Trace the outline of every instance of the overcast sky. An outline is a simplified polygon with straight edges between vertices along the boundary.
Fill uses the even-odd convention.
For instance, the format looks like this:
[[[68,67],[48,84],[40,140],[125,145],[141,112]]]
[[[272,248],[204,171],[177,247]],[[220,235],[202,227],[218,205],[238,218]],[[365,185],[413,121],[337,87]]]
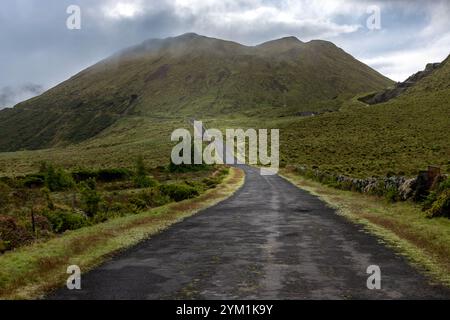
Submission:
[[[0,4],[0,108],[12,105],[51,87],[90,65],[121,49],[141,42],[150,38],[161,38],[191,32],[252,45],[276,38],[293,35],[304,41],[315,39],[329,40],[385,75],[397,81],[402,81],[411,74],[424,68],[426,63],[441,61],[450,54],[450,1],[443,0],[419,1],[319,0],[315,1],[303,0],[94,0],[2,0]],[[81,9],[81,30],[70,30],[66,27],[67,9],[71,5],[78,5]],[[381,29],[368,28],[367,21],[373,22],[374,5],[381,9]]]

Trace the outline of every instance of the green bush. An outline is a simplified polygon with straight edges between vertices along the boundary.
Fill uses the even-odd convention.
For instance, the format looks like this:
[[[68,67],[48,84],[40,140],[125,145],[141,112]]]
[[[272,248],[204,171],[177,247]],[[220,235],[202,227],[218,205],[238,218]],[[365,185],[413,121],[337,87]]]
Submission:
[[[399,191],[395,188],[391,188],[389,189],[388,189],[385,195],[385,198],[388,202],[392,203],[396,202],[400,200],[400,196]]]
[[[22,185],[27,188],[39,188],[44,186],[45,184],[45,175],[41,174],[32,174],[34,175],[29,175],[22,179],[21,182]]]
[[[161,193],[168,196],[173,200],[178,202],[187,199],[193,198],[199,195],[199,191],[195,188],[184,184],[168,184],[166,185],[161,185],[160,187]]]
[[[142,198],[138,197],[131,197],[129,200],[131,204],[133,204],[136,208],[138,210],[142,210],[147,208],[147,204],[146,203]]]
[[[114,217],[115,215],[109,212],[104,211],[100,211],[94,216],[90,219],[90,222],[95,225],[96,224],[103,223]]]
[[[97,181],[105,182],[109,182],[120,181],[129,179],[132,175],[132,173],[130,170],[121,168],[114,168],[110,169],[102,169],[97,172]]]
[[[432,218],[437,217],[450,217],[450,189],[447,189],[439,195],[436,201],[434,201],[430,209],[428,209],[426,213],[428,217]]]
[[[139,156],[136,161],[136,171],[133,180],[134,184],[136,188],[146,188],[153,187],[157,185],[157,181],[154,179],[148,176],[148,173],[146,168],[144,164],[142,156]]]
[[[445,217],[450,217],[450,178],[446,178],[445,180],[441,181],[434,191],[431,191],[423,202],[423,210],[426,211],[426,215],[431,218],[436,217],[444,216]]]
[[[161,206],[170,202],[171,198],[167,195],[162,193],[160,189],[158,188],[148,188],[138,194],[139,199],[140,199],[144,202],[146,207],[149,208]]]
[[[171,173],[182,173],[195,172],[202,171],[210,169],[211,166],[204,164],[184,164],[176,165],[171,162],[168,166],[168,171]]]
[[[209,188],[215,188],[219,183],[220,185],[220,179],[216,177],[212,178],[206,178],[201,181]]]
[[[49,190],[53,192],[58,191],[63,191],[72,188],[75,184],[73,179],[71,175],[67,174],[63,169],[56,169],[51,165],[46,165],[40,168],[45,171],[41,172],[44,176],[45,181],[45,185]]]
[[[229,174],[230,170],[228,167],[227,167],[220,169],[219,174],[221,176],[227,176]]]
[[[110,182],[126,180],[132,176],[132,172],[130,170],[122,168],[112,168],[110,169],[102,169],[95,171],[96,170],[79,169],[71,173],[74,180],[79,183],[79,182],[86,181],[90,179],[95,179],[99,182]]]
[[[98,175],[98,172],[96,171],[85,169],[79,169],[77,170],[72,172],[71,175],[74,180],[78,183],[83,182],[81,181],[86,181],[90,179],[97,179]]]
[[[10,245],[11,244],[7,241],[0,240],[0,254],[2,254],[7,251],[11,249]]]
[[[429,194],[423,202],[422,205],[422,210],[424,211],[428,210],[432,207],[434,202],[438,199],[438,193],[435,191],[433,191],[429,193]]]
[[[80,185],[81,199],[83,207],[84,212],[90,217],[94,216],[98,213],[99,209],[99,205],[101,200],[101,196],[98,193],[96,189],[96,180],[92,178],[88,180],[81,182]]]
[[[450,177],[448,177],[448,178],[440,183],[438,188],[438,192],[442,192],[446,190],[450,189]]]
[[[42,213],[48,220],[51,224],[53,231],[57,233],[61,233],[68,230],[75,230],[89,225],[89,221],[84,215],[77,213],[65,211],[57,210],[59,211],[53,211],[47,210]]]
[[[120,216],[124,214],[129,214],[127,213],[133,212],[134,208],[127,203],[121,202],[115,201],[117,202],[112,202],[109,204],[107,206],[105,211],[106,211],[113,215],[118,215]]]
[[[151,177],[147,176],[135,176],[133,180],[135,188],[148,188],[156,186],[158,184],[156,180]]]

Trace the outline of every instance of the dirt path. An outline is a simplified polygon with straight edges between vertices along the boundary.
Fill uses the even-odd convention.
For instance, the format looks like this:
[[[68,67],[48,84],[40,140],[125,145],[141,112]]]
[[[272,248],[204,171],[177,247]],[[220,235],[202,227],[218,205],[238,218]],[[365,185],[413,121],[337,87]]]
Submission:
[[[260,176],[258,170],[244,167],[247,174],[245,186],[229,199],[172,227],[166,231],[121,254],[98,268],[82,276],[82,291],[70,291],[65,288],[59,290],[50,298],[57,299],[349,299],[450,298],[450,292],[441,286],[428,284],[427,279],[407,264],[405,260],[383,245],[375,238],[338,215],[317,198],[297,188],[278,176]],[[369,290],[366,285],[367,277],[366,270],[369,265],[377,265],[381,268],[382,290]]]

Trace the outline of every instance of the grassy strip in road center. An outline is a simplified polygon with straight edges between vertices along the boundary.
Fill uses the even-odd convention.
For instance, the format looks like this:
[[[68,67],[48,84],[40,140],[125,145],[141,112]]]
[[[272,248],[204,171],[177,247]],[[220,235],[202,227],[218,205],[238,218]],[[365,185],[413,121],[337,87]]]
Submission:
[[[291,170],[284,169],[280,172],[286,180],[320,198],[349,220],[358,224],[363,225],[366,230],[382,239],[387,245],[406,257],[415,266],[433,279],[450,287],[450,219],[444,218],[426,218],[419,205],[407,202],[389,203],[385,200],[380,198],[349,191],[338,190],[300,176]]]
[[[230,168],[230,173],[221,184],[196,198],[170,204],[138,214],[116,219],[100,224],[65,233],[61,237],[53,239],[47,242],[37,243],[0,256],[0,299],[28,299],[41,298],[50,291],[64,284],[68,276],[66,270],[69,265],[78,265],[83,273],[97,266],[118,252],[132,246],[145,239],[156,234],[174,224],[206,208],[214,205],[230,196],[243,185],[245,176],[242,170],[235,168]]]

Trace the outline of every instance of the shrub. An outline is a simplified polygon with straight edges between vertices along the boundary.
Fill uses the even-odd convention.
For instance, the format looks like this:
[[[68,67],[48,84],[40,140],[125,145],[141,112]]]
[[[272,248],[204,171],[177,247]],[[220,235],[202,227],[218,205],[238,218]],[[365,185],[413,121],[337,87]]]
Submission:
[[[229,174],[230,170],[228,167],[227,167],[220,169],[219,174],[221,176],[227,176]]]
[[[160,187],[161,193],[168,196],[173,200],[178,202],[187,199],[193,198],[199,195],[199,191],[195,188],[184,184],[168,184],[166,185],[161,185]]]
[[[34,219],[35,219],[35,226],[37,230],[42,231],[52,231],[52,225],[48,218],[42,215],[36,215]]]
[[[205,164],[184,164],[176,165],[171,162],[168,166],[168,171],[172,173],[180,173],[195,172],[207,170],[211,167]]]
[[[105,211],[112,213],[113,215],[115,214],[119,215],[126,214],[132,212],[133,212],[134,207],[133,209],[128,203],[120,202],[117,201],[115,202],[108,203]]]
[[[161,206],[170,202],[171,198],[167,195],[162,193],[160,189],[158,188],[149,188],[137,194],[137,198],[145,205],[144,208],[149,208]]]
[[[209,188],[215,188],[219,183],[220,185],[220,179],[216,177],[214,178],[206,178],[201,181]]]
[[[101,200],[101,196],[98,193],[96,189],[96,183],[95,179],[90,179],[85,181],[80,184],[81,200],[83,205],[83,209],[90,218],[96,215],[99,209],[99,204]]]
[[[439,195],[437,199],[432,205],[430,209],[426,212],[427,216],[431,218],[444,216],[445,217],[450,217],[450,189],[447,189]]]
[[[97,172],[97,181],[105,182],[109,182],[125,180],[129,179],[132,175],[131,171],[127,169],[118,168],[115,168],[111,169],[102,169]]]
[[[126,180],[132,176],[132,172],[130,170],[121,168],[112,168],[110,169],[101,169],[97,171],[84,169],[80,169],[71,173],[74,180],[79,183],[79,182],[86,181],[90,179],[95,179],[100,182],[110,182]]]
[[[11,249],[9,243],[10,242],[4,241],[0,239],[0,254],[2,254],[7,251]]]
[[[0,215],[0,239],[5,250],[7,250],[18,247],[22,245],[30,243],[33,239],[32,233],[24,226],[19,223],[16,218],[9,216],[4,215]]]
[[[24,178],[21,182],[24,187],[29,188],[39,188],[44,186],[45,184],[45,175],[41,174],[35,174],[33,175],[29,175]]]
[[[84,215],[77,213],[59,210],[57,211],[51,211],[47,210],[42,213],[48,220],[50,223],[54,232],[61,233],[67,230],[75,230],[83,227],[89,225],[89,221]]]
[[[156,180],[152,178],[147,175],[147,170],[145,167],[143,158],[141,156],[137,158],[136,163],[136,171],[133,179],[134,185],[137,188],[148,188],[156,186],[158,184]]]
[[[144,163],[143,158],[144,157],[140,156],[136,159],[136,176],[145,176],[147,175],[147,171]]]
[[[392,203],[396,202],[400,200],[400,195],[397,189],[395,188],[389,188],[386,193],[385,195],[385,199],[389,202]]]
[[[83,182],[81,181],[86,181],[90,179],[97,179],[98,175],[98,172],[90,170],[84,169],[79,169],[77,170],[72,172],[71,175],[74,180],[78,183]]]
[[[156,186],[158,184],[156,180],[148,176],[137,176],[133,179],[134,185],[137,188],[148,188]]]
[[[449,205],[450,199],[449,201],[450,187],[450,178],[447,178],[439,183],[436,187],[434,191],[431,191],[424,201],[423,204],[423,210],[426,211],[427,216],[431,218],[436,217],[443,216],[450,217],[449,209]]]
[[[109,213],[109,212],[104,211],[100,211],[94,216],[90,219],[90,220],[92,224],[96,224],[103,223],[107,221],[114,216]]]
[[[137,197],[132,197],[129,199],[130,203],[134,205],[138,210],[142,210],[148,207],[145,201],[139,197],[135,196]]]
[[[135,175],[133,180],[136,188],[147,188],[156,186],[157,184],[156,180],[155,180],[147,175],[147,171],[144,164],[142,156],[141,156],[137,158],[136,165],[136,170]]]
[[[450,189],[450,177],[448,177],[448,178],[440,183],[438,188],[438,192],[442,192],[448,189]]]
[[[45,185],[51,192],[58,191],[63,191],[68,189],[74,186],[74,181],[71,175],[67,174],[63,169],[55,169],[52,165],[47,165],[40,170],[46,170],[43,172],[45,179]]]
[[[46,216],[41,215],[39,214],[35,214],[34,218],[35,232],[35,236],[39,238],[42,237],[47,237],[51,235],[53,230],[52,224],[51,223]],[[26,228],[28,229],[32,229],[32,223],[29,219],[25,224]]]

